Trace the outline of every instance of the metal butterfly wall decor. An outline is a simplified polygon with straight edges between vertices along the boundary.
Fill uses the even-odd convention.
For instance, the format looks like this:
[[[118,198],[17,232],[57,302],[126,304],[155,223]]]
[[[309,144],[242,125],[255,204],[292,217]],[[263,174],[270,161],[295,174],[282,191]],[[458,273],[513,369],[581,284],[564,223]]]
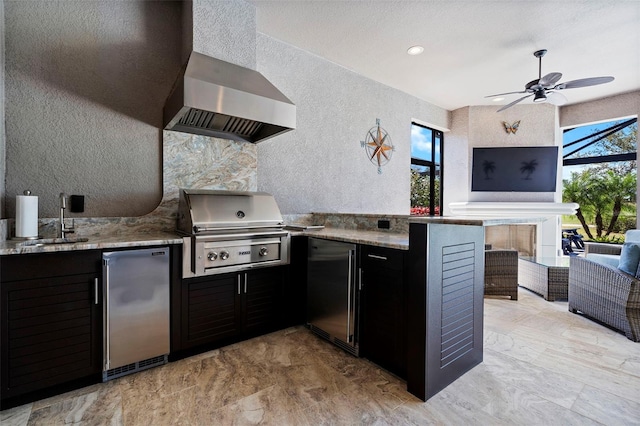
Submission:
[[[510,124],[504,121],[501,123],[504,125],[506,133],[508,134],[513,133],[514,135],[517,131],[520,123],[520,120],[513,122],[513,124]]]

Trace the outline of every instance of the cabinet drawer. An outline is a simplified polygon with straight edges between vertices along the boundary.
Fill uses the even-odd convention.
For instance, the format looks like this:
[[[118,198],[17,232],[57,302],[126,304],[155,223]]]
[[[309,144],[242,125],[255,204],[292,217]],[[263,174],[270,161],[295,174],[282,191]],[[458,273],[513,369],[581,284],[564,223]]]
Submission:
[[[404,258],[404,251],[396,249],[392,249],[384,247],[368,246],[363,245],[361,249],[361,261],[363,268],[371,267],[392,269],[402,271]]]
[[[18,255],[0,256],[0,281],[4,282],[64,276],[79,274],[93,274],[101,269],[100,263],[101,257],[99,250],[92,250],[84,251],[79,251],[42,253]]]

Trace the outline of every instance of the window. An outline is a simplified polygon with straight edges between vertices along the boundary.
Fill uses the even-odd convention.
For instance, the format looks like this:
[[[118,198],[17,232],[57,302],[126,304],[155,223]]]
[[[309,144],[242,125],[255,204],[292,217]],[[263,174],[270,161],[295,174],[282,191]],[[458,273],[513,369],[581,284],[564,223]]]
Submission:
[[[411,137],[411,215],[442,215],[441,205],[442,201],[442,158],[443,136],[441,132],[412,122]]]
[[[563,216],[563,226],[579,229],[588,239],[603,242],[616,242],[626,231],[637,227],[637,117],[609,122],[582,126],[564,131],[563,159],[563,202],[577,202],[579,207],[574,216]]]

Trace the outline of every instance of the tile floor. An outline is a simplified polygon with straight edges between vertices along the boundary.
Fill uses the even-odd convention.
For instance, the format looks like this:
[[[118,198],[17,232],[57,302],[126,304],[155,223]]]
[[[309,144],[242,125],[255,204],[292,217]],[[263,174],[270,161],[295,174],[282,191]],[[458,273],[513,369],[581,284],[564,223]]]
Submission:
[[[405,383],[363,359],[357,359],[311,334],[303,327],[291,328],[149,370],[1,412],[1,426],[82,424],[91,425],[246,425],[257,424],[280,425],[413,425],[437,424],[442,425],[625,425],[640,424],[640,343],[631,342],[622,335],[567,311],[567,302],[548,302],[521,287],[518,301],[496,298],[485,298],[485,361],[425,403],[405,391]]]

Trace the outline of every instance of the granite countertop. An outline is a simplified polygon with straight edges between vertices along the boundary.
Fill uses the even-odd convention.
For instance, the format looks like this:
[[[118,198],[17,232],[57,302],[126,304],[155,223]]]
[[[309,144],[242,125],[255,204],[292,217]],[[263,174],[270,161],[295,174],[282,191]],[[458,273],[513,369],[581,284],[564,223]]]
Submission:
[[[402,233],[395,233],[378,231],[360,230],[334,228],[311,229],[300,231],[292,231],[291,236],[299,235],[352,243],[363,244],[405,250],[409,250],[409,235]]]
[[[119,232],[115,234],[88,236],[86,241],[57,244],[36,245],[39,240],[23,241],[9,240],[0,242],[0,255],[58,252],[66,251],[120,248],[127,248],[174,244],[183,244],[182,236],[172,232],[132,230],[128,232]],[[371,245],[403,250],[409,250],[409,233],[370,230],[348,229],[331,227],[311,228],[290,231],[292,236],[299,235],[352,243]],[[540,222],[544,219],[537,218],[498,218],[465,216],[467,217],[409,217],[409,223],[434,223],[485,226],[514,223]],[[78,237],[72,236],[72,240]]]
[[[58,244],[35,245],[40,241],[51,241],[50,239],[25,241],[9,240],[0,242],[0,255],[59,252],[66,251],[83,250],[140,247],[170,244],[183,244],[183,238],[174,233],[164,232],[133,232],[102,236],[92,236],[86,237],[87,241]],[[71,237],[68,239],[72,240],[78,237]]]

